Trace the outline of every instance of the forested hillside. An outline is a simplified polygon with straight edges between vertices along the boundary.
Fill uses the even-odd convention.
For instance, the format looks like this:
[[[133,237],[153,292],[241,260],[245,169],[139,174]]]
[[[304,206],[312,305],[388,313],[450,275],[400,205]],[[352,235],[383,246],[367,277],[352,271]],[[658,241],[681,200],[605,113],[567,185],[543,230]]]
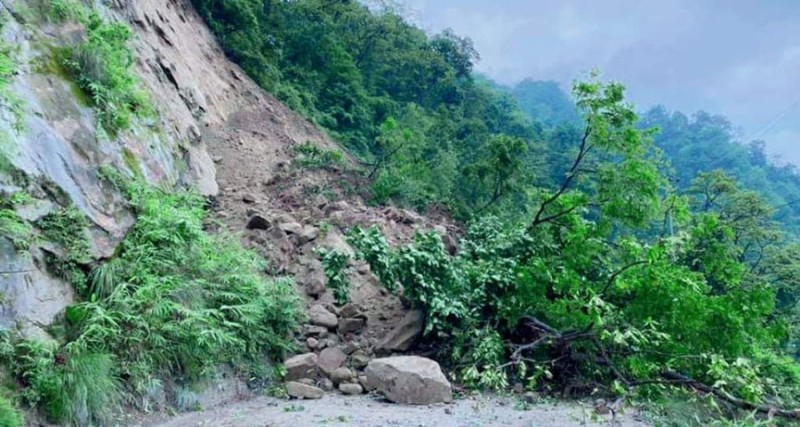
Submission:
[[[774,210],[774,219],[782,224],[783,228],[795,237],[800,236],[800,170],[793,164],[777,164],[768,157],[764,140],[742,141],[734,133],[734,125],[724,117],[700,111],[690,116],[677,111],[670,111],[661,105],[644,112],[639,125],[643,128],[656,128],[660,131],[654,135],[655,146],[662,150],[672,166],[666,173],[679,191],[686,191],[699,173],[720,170],[733,177],[744,188],[758,192],[768,201]],[[563,132],[566,127],[579,126],[576,107],[557,83],[526,80],[507,90],[512,93],[522,109],[534,120],[538,120],[547,126],[554,135]],[[549,145],[553,144],[553,138],[549,138]]]
[[[479,55],[470,40],[451,31],[430,35],[406,21],[391,1],[323,0],[215,0],[100,2],[62,0],[2,9],[16,40],[30,40],[16,50],[0,44],[0,123],[19,115],[38,132],[10,125],[0,128],[12,147],[0,146],[0,259],[14,260],[13,283],[27,291],[31,271],[65,288],[68,297],[28,334],[14,324],[0,329],[0,427],[22,425],[24,412],[66,426],[125,424],[144,411],[197,410],[202,384],[222,378],[260,394],[321,398],[323,383],[348,395],[366,391],[361,376],[383,351],[431,356],[448,372],[436,380],[468,393],[490,390],[515,391],[524,410],[543,396],[592,399],[600,416],[640,407],[651,424],[675,426],[751,426],[800,420],[800,365],[797,361],[800,283],[800,181],[793,167],[767,162],[763,144],[739,145],[726,120],[703,113],[691,118],[659,108],[640,116],[621,84],[594,72],[576,80],[569,97],[553,82],[526,81],[506,89],[473,71]],[[55,166],[76,165],[82,168],[23,171],[16,150],[52,133]],[[397,328],[412,336],[401,346],[378,348]],[[70,193],[53,181],[77,177],[89,183]],[[34,107],[16,101],[15,89]],[[305,121],[264,90],[313,122]],[[283,411],[303,411],[303,406],[290,404]]]

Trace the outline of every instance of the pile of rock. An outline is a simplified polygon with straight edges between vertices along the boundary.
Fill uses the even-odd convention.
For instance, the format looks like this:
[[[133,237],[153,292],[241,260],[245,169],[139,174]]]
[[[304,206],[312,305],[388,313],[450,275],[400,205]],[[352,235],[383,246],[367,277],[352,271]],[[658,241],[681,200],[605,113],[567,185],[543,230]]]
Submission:
[[[310,324],[304,328],[305,344],[308,352],[291,357],[284,362],[286,370],[286,390],[290,397],[304,399],[319,399],[328,391],[337,390],[346,395],[359,395],[368,391],[379,392],[392,402],[407,404],[428,404],[452,401],[451,387],[437,363],[429,359],[412,356],[399,356],[374,359],[375,351],[387,353],[408,350],[423,331],[424,321],[422,313],[413,310],[382,340],[374,346],[361,340],[358,335],[367,325],[368,318],[361,314],[355,306],[348,304],[341,308],[316,304],[308,310]]]

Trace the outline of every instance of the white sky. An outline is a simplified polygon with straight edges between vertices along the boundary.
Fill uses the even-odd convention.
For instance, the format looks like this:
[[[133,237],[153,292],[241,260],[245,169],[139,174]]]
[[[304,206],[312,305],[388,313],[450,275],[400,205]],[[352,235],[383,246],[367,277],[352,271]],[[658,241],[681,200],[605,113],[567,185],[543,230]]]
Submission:
[[[458,33],[472,38],[482,57],[477,69],[504,83],[513,83],[526,77],[559,81],[566,87],[584,72],[597,67],[608,77],[625,83],[633,100],[643,109],[657,103],[689,114],[700,109],[727,116],[745,137],[757,136],[767,141],[770,151],[800,165],[800,0],[406,0],[407,5],[422,27],[433,32],[449,27]]]

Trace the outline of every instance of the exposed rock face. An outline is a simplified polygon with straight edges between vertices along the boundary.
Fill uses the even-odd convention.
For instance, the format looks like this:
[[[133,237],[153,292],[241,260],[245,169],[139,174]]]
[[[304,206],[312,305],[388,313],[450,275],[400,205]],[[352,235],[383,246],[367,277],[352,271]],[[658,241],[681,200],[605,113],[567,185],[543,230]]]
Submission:
[[[405,316],[386,337],[377,344],[376,351],[384,353],[399,352],[408,351],[416,343],[417,339],[421,336],[424,329],[425,316],[420,310],[413,310],[408,312]]]
[[[452,393],[451,386],[442,372],[438,363],[426,358],[414,356],[399,356],[387,358],[375,359],[370,362],[365,371],[367,387],[368,390],[376,390],[383,394],[387,399],[395,403],[418,405],[425,405],[452,401]]]
[[[286,390],[288,395],[294,398],[303,399],[321,399],[324,395],[324,391],[317,387],[310,385],[298,382],[291,381],[286,384]]]
[[[15,251],[12,245],[4,238],[0,236],[0,297],[0,329],[7,329],[16,330],[22,337],[30,339],[49,339],[45,329],[73,301],[73,291],[70,285],[37,268],[30,255],[23,255]]]
[[[288,381],[292,381],[307,378],[311,379],[316,378],[318,358],[315,353],[306,353],[289,358],[283,363],[287,371],[285,379]]]

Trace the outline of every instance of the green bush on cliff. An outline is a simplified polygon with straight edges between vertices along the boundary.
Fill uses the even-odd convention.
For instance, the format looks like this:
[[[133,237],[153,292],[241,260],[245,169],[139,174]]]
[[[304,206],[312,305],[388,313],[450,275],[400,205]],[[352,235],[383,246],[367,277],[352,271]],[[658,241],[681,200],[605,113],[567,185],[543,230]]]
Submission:
[[[54,350],[26,341],[16,344],[14,356],[6,360],[22,384],[25,401],[40,408],[53,421],[76,425],[105,424],[116,406],[125,398],[146,410],[153,401],[154,393],[161,389],[162,379],[170,378],[181,384],[189,384],[208,377],[221,365],[230,365],[240,372],[256,371],[266,355],[280,359],[291,347],[290,335],[301,317],[299,299],[290,280],[263,278],[264,264],[254,253],[244,250],[234,236],[213,236],[204,231],[204,200],[194,193],[182,191],[170,192],[137,181],[131,182],[115,179],[127,196],[137,220],[113,257],[91,271],[82,301],[67,308],[59,344]]]
[[[68,20],[75,20],[82,24],[86,32],[85,39],[76,45],[68,46],[57,53],[59,61],[67,73],[86,94],[97,109],[99,123],[105,130],[113,135],[130,127],[134,118],[152,115],[153,109],[147,95],[141,88],[137,77],[132,69],[134,64],[134,53],[128,44],[132,36],[130,28],[125,24],[107,21],[96,12],[77,2],[65,0],[59,0],[49,4],[45,13],[47,18],[58,23]]]

